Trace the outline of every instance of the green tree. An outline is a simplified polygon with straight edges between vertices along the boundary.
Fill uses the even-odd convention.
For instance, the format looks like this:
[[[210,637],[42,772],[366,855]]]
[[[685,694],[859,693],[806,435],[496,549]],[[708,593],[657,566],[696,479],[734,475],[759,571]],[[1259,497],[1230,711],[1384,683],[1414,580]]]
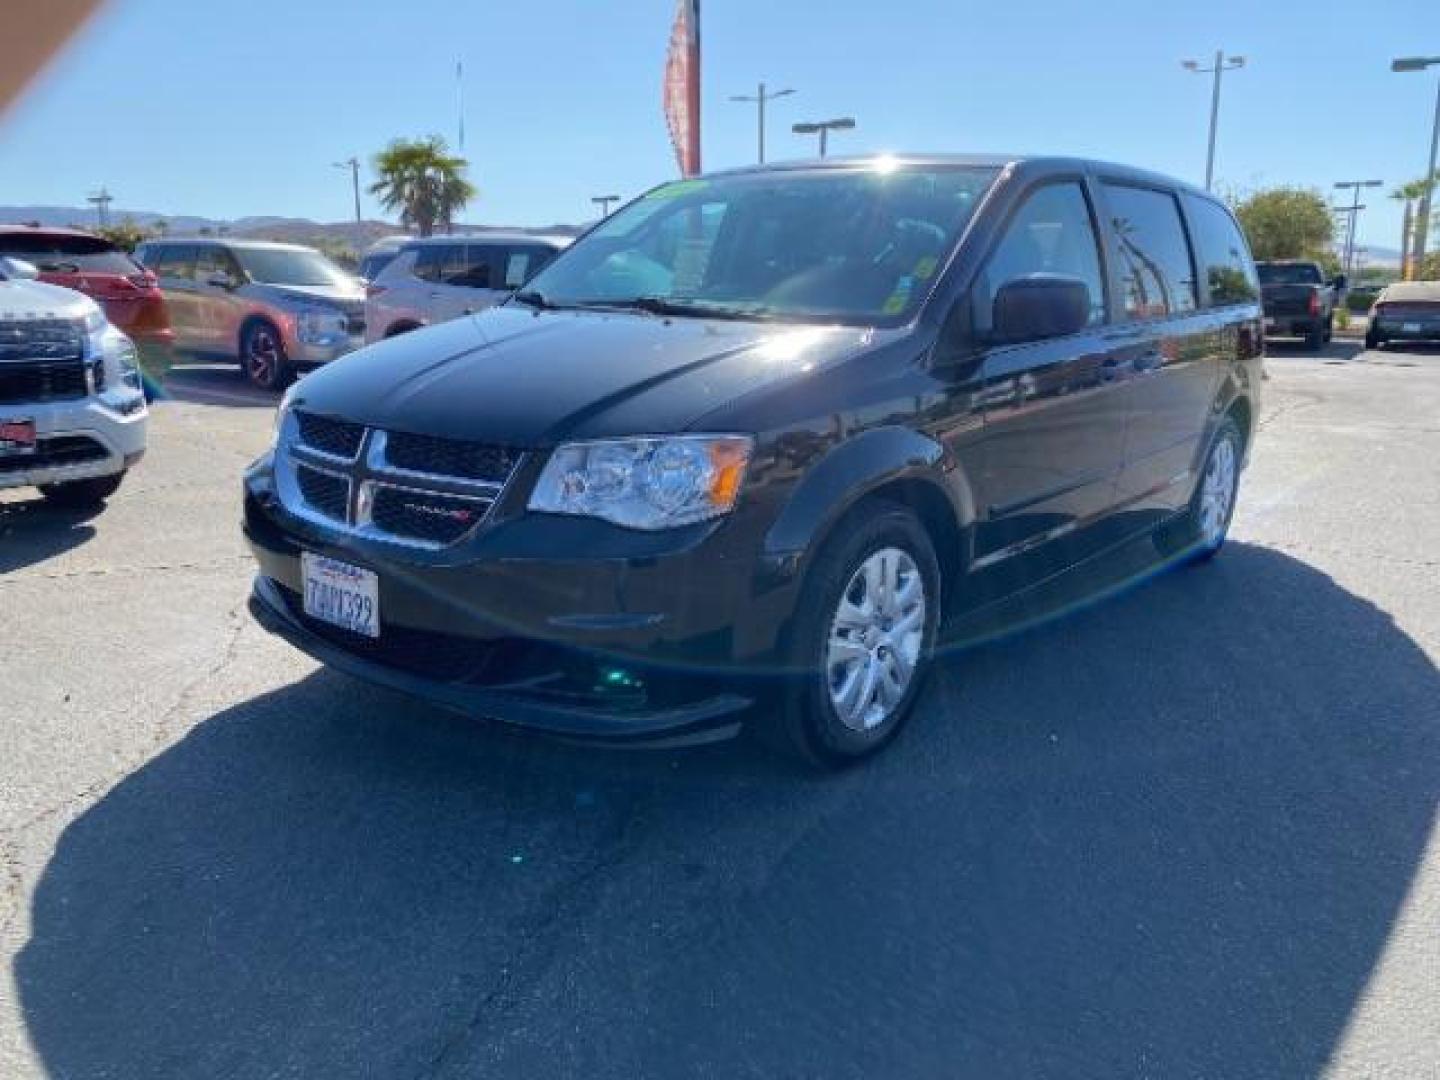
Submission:
[[[126,252],[132,252],[141,243],[157,234],[157,230],[138,225],[127,215],[116,224],[91,230],[97,235],[101,236]]]
[[[1261,260],[1276,259],[1323,259],[1331,255],[1329,248],[1334,232],[1334,223],[1326,198],[1317,190],[1295,187],[1277,187],[1256,192],[1239,201],[1235,210],[1256,258]]]
[[[420,140],[395,139],[372,160],[378,178],[367,190],[377,197],[388,211],[398,211],[402,226],[415,228],[422,236],[432,235],[437,225],[448,229],[458,213],[478,192],[465,176],[469,163],[463,158],[451,154],[444,139],[437,135]]]

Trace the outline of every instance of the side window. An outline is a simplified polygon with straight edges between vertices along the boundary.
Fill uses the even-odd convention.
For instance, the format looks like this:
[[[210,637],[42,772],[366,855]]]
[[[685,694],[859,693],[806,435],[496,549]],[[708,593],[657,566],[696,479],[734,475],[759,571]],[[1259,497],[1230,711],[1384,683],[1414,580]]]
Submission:
[[[1186,205],[1193,228],[1202,270],[1208,286],[1209,306],[1216,307],[1255,301],[1259,295],[1258,279],[1244,238],[1233,217],[1223,206],[1208,199],[1186,195]]]
[[[1127,185],[1108,183],[1104,184],[1117,255],[1117,264],[1126,316],[1131,319],[1162,318],[1196,311],[1198,300],[1192,257],[1174,194]]]
[[[191,245],[174,245],[164,248],[160,268],[156,273],[160,276],[171,279],[193,280],[195,276],[195,264],[196,248]]]
[[[443,283],[463,270],[465,248],[463,244],[453,243],[425,244],[419,247],[414,272],[415,276],[423,280],[435,283]]]
[[[538,246],[517,246],[502,249],[495,265],[503,269],[503,277],[496,287],[513,290],[522,286],[553,258],[555,253],[549,248]]]
[[[1059,275],[1083,281],[1090,293],[1090,326],[1103,323],[1106,316],[1106,295],[1095,229],[1083,188],[1076,180],[1048,184],[1030,194],[1017,212],[977,280],[972,296],[972,317],[975,329],[983,335],[992,329],[995,294],[1009,281],[1036,275]]]
[[[443,279],[445,284],[471,288],[486,289],[497,287],[493,283],[495,277],[494,266],[501,256],[494,245],[481,245],[472,243],[461,248],[463,255],[457,268],[447,264],[448,275]]]
[[[196,254],[194,276],[199,283],[206,284],[211,276],[222,272],[222,262],[220,258],[220,249],[213,245],[202,245],[198,249]]]

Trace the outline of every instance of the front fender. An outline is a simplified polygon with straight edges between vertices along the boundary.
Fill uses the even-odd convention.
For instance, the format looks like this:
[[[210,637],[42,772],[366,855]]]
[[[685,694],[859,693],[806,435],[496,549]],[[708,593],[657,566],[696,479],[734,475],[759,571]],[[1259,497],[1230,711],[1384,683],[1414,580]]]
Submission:
[[[875,428],[833,447],[806,473],[791,495],[765,537],[762,552],[762,573],[773,582],[794,577],[817,542],[825,537],[835,522],[861,499],[892,483],[909,482],[927,486],[943,499],[958,530],[965,530],[975,519],[974,501],[970,485],[952,455],[938,442],[907,427]]]

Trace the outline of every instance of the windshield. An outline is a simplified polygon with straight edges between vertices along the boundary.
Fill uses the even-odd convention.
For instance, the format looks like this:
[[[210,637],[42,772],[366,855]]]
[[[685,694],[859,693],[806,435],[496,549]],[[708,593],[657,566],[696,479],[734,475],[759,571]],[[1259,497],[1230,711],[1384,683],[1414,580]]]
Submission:
[[[127,255],[101,239],[81,236],[75,237],[41,236],[0,236],[0,255],[21,259],[32,263],[41,273],[79,273],[129,275],[141,273],[140,269]]]
[[[320,253],[312,251],[274,248],[234,248],[233,252],[250,279],[258,283],[293,286],[316,286],[349,285],[352,279],[337,266]]]
[[[1265,285],[1313,285],[1322,283],[1323,279],[1319,267],[1313,264],[1261,264],[1256,265],[1260,281]]]
[[[749,174],[673,183],[655,190],[620,211],[563,254],[529,284],[531,299],[558,306],[620,305],[646,302],[660,310],[864,324],[902,321],[916,309],[997,171],[991,168],[905,167],[806,170]]]

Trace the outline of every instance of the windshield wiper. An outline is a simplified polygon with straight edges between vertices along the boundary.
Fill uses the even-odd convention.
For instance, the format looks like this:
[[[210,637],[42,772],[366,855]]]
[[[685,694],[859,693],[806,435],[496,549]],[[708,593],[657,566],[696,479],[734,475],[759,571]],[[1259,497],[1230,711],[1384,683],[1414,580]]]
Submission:
[[[599,309],[639,310],[658,315],[739,320],[762,320],[772,316],[771,308],[759,306],[741,308],[718,303],[649,295],[633,297],[576,302],[577,306]]]

